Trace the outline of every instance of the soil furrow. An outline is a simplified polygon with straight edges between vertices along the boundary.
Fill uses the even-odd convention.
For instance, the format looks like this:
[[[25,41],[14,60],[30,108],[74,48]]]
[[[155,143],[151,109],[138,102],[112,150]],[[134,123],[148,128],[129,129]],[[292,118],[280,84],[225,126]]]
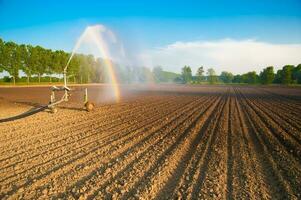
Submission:
[[[270,131],[266,131],[272,134],[286,150],[288,152],[290,152],[289,157],[295,156],[292,159],[293,162],[298,162],[300,166],[301,164],[301,160],[299,160],[299,159],[301,155],[301,145],[300,145],[295,141],[291,139],[292,138],[288,136],[288,134],[283,133],[285,132],[278,129],[279,125],[270,120],[268,116],[264,115],[264,113],[259,109],[254,106],[252,102],[248,99],[240,92],[243,97],[244,97],[245,101],[248,105],[248,109],[249,108],[257,114],[255,115],[259,118],[258,122],[259,121],[265,124],[265,129],[267,129]]]
[[[245,157],[247,157],[248,158],[243,158],[245,153],[240,151],[236,153],[239,154],[241,158],[245,160],[247,172],[245,173],[248,178],[249,179],[247,179],[250,184],[250,191],[253,191],[254,195],[263,199],[267,199],[271,197],[271,193],[270,195],[271,189],[268,188],[263,179],[264,175],[264,170],[260,164],[260,160],[258,160],[256,153],[256,148],[253,144],[249,134],[249,129],[248,131],[247,123],[243,114],[242,107],[240,100],[240,97],[236,94],[235,96],[236,104],[235,106],[237,111],[238,119],[238,125],[242,132],[242,139],[239,139],[239,142],[241,142],[244,144],[246,153]]]
[[[104,138],[109,135],[111,136],[115,133],[120,131],[119,126],[123,124],[127,124],[127,127],[128,127],[132,126],[131,121],[135,121],[135,118],[130,121],[123,121],[119,122],[122,124],[112,124],[109,122],[106,123],[112,126],[110,127],[106,127],[102,128],[101,124],[97,125],[91,124],[87,130],[83,129],[81,129],[78,131],[73,131],[72,137],[68,137],[67,139],[61,139],[55,142],[56,143],[51,143],[50,146],[43,146],[42,152],[37,151],[36,149],[40,150],[40,147],[35,147],[37,148],[33,149],[38,153],[33,155],[29,152],[25,151],[23,152],[31,156],[31,157],[28,158],[21,154],[16,154],[19,156],[17,157],[11,157],[18,161],[17,163],[11,163],[13,166],[19,163],[23,160],[27,160],[27,161],[33,158],[37,159],[39,160],[38,156],[43,156],[44,158],[46,154],[49,153],[53,154],[55,150],[59,151],[61,147],[67,148],[69,144],[72,148],[77,146],[72,145],[80,142],[79,141],[92,138],[96,135],[101,131],[103,132],[103,131],[110,130],[110,132],[105,132],[107,134],[103,134],[103,138]],[[142,116],[146,118],[145,119],[138,117],[139,120],[136,122],[147,120],[147,116]],[[93,129],[97,129],[98,131],[96,132],[91,130],[91,125]],[[154,116],[151,117],[153,117],[157,116],[151,113],[147,113]],[[115,127],[119,128],[119,130],[114,130]],[[77,135],[76,132],[80,132]],[[122,129],[126,128],[126,127],[122,128]],[[85,134],[88,133],[90,134]],[[2,167],[1,170],[3,169]]]
[[[271,194],[274,195],[273,199],[280,199],[292,197],[296,194],[292,191],[295,184],[296,185],[300,185],[297,183],[289,184],[288,181],[291,182],[291,181],[295,182],[297,177],[292,177],[287,179],[287,177],[282,175],[284,171],[279,169],[280,166],[285,167],[279,161],[274,154],[275,147],[273,147],[271,143],[273,140],[266,138],[264,134],[259,134],[263,132],[268,132],[268,130],[261,127],[257,117],[253,110],[249,108],[244,96],[240,97],[243,99],[242,103],[248,124],[249,128],[251,129],[250,134],[252,142],[255,147],[257,158],[259,159],[265,174],[266,184],[270,184],[272,190]],[[293,172],[297,168],[292,169]],[[272,151],[273,153],[269,153]]]
[[[104,86],[90,86],[93,92],[89,92],[89,99],[97,105],[92,112],[85,112],[81,109],[82,99],[77,93],[70,102],[59,105],[59,112],[55,114],[42,112],[21,119],[0,124],[0,199],[212,199],[301,199],[301,119],[300,110],[301,90],[297,87],[230,85],[178,85],[168,84],[143,86],[139,84],[124,86],[126,92],[119,103],[102,103],[97,101]],[[47,87],[24,88],[25,93],[21,93],[19,88],[0,88],[0,94],[3,90],[7,96],[0,95],[0,116],[9,116],[26,111],[42,102],[48,101],[37,94],[49,94]],[[30,98],[23,94],[31,94]]]
[[[224,101],[218,113],[215,121],[210,129],[212,131],[208,140],[207,147],[204,152],[204,158],[198,169],[198,173],[196,177],[196,181],[192,184],[191,191],[188,195],[188,198],[194,199],[201,198],[226,198],[226,188],[227,190],[226,176],[227,160],[225,159],[227,156],[227,145],[225,141],[227,141],[226,137],[228,130],[228,122],[224,116],[228,116],[229,90],[228,93],[224,98]]]
[[[146,105],[136,108],[133,105],[134,109],[129,109],[125,111],[115,113],[114,110],[110,111],[109,116],[103,111],[102,112],[86,116],[81,122],[74,124],[77,119],[69,118],[69,120],[63,119],[59,120],[65,122],[57,129],[53,129],[53,127],[49,128],[50,129],[44,128],[43,129],[43,134],[37,134],[33,131],[31,138],[22,139],[22,140],[15,143],[19,145],[23,140],[27,142],[29,139],[31,143],[26,143],[26,146],[30,144],[35,144],[38,142],[44,142],[38,140],[42,137],[45,140],[54,139],[58,136],[58,132],[64,131],[68,131],[72,132],[72,130],[81,129],[82,129],[86,128],[90,126],[92,122],[96,122],[102,120],[106,120],[108,121],[114,119],[118,119],[121,117],[125,118],[125,116],[128,116],[128,112],[131,115],[128,117],[134,116],[140,112],[143,107],[144,107],[145,109]],[[166,104],[173,100],[172,99],[167,101],[163,101],[162,105],[159,105],[162,103],[154,103],[154,105],[161,106],[163,105],[168,106]],[[153,105],[148,105],[148,108],[153,109]],[[7,151],[16,151],[13,149],[7,149]],[[12,146],[13,144],[14,143],[10,143],[7,145]],[[46,135],[49,137],[44,137],[44,135]],[[37,138],[36,141],[32,139]],[[5,154],[2,151],[1,154]],[[57,119],[55,122],[58,123]]]
[[[293,125],[292,123],[288,124],[287,123],[285,119],[277,114],[273,114],[274,112],[266,108],[266,106],[261,106],[258,102],[258,100],[257,100],[252,97],[253,98],[248,98],[251,100],[252,104],[256,106],[257,110],[259,110],[268,117],[265,117],[270,119],[290,135],[294,141],[295,140],[298,144],[301,144],[301,130],[297,128],[292,127]],[[276,109],[275,107],[274,110]]]
[[[64,133],[63,137],[53,142],[40,146],[35,146],[35,148],[31,149],[39,154],[35,154],[37,155],[43,155],[48,152],[52,152],[52,151],[64,146],[69,145],[76,143],[80,140],[84,139],[86,137],[88,138],[96,134],[94,133],[92,129],[97,129],[96,135],[98,132],[107,130],[114,131],[114,128],[120,129],[120,126],[122,126],[122,124],[128,124],[128,126],[131,126],[131,123],[135,122],[136,124],[140,119],[141,121],[145,120],[144,117],[147,119],[144,115],[142,119],[141,118],[138,114],[137,118],[135,117],[124,121],[124,119],[118,120],[121,122],[116,124],[109,120],[106,120],[100,123],[95,124],[91,121],[89,126],[88,124],[86,131],[84,128],[80,129],[75,129],[68,134],[67,133],[67,138]],[[25,157],[21,155],[25,153],[30,155],[32,155],[30,156],[35,157],[34,155],[30,154],[30,150],[25,150],[13,156],[10,156],[10,159],[14,159],[19,161],[25,159]],[[154,110],[150,108],[150,111],[157,111],[161,108],[159,107],[160,108]],[[167,107],[170,108],[172,104]],[[147,114],[149,111],[145,110]],[[3,160],[1,161],[7,161],[7,159]],[[161,109],[165,107],[163,105],[163,107]],[[176,105],[174,102],[173,104]],[[138,121],[136,120],[139,119]],[[114,121],[117,122],[119,121]],[[108,126],[105,125],[110,125]],[[38,151],[40,150],[41,152]]]
[[[173,176],[173,174],[177,172],[177,167],[181,168],[182,166],[179,165],[181,160],[185,159],[185,157],[189,158],[191,155],[191,145],[195,138],[198,134],[201,127],[202,123],[199,123],[209,118],[207,116],[215,110],[220,101],[219,102],[215,102],[214,106],[207,110],[204,118],[200,118],[202,115],[196,118],[191,122],[187,126],[180,136],[179,141],[175,143],[171,146],[161,155],[156,160],[156,164],[151,165],[149,169],[145,172],[143,176],[139,178],[139,179],[125,195],[123,198],[134,195],[135,194],[140,196],[143,195],[142,198],[156,198],[152,195],[158,193],[155,191],[160,191],[164,186]],[[184,152],[178,152],[180,148]],[[160,177],[165,177],[165,180],[164,180]],[[161,192],[157,194],[162,194]]]
[[[136,153],[136,157],[133,157],[133,159],[130,164],[126,165],[127,167],[120,171],[118,170],[116,170],[120,172],[116,172],[118,175],[124,173],[122,172],[128,170],[132,169],[128,166],[135,165],[136,165],[136,161],[138,163],[139,160],[147,153],[153,153],[153,151],[150,151],[148,148],[150,148],[152,149],[159,145],[160,143],[159,141],[164,142],[164,137],[165,139],[168,135],[169,136],[174,139],[174,136],[170,136],[171,133],[170,132],[166,132],[168,133],[162,137],[159,136],[163,133],[162,132],[158,135],[155,137],[159,139],[159,140],[153,144],[149,143],[147,144],[147,149],[144,145],[144,149],[145,147],[147,151],[143,150],[139,150],[137,147],[138,153],[138,158]],[[172,127],[168,128],[171,131],[175,130],[175,128],[178,127],[188,119],[186,117],[184,120],[178,121],[177,119],[178,123],[174,125],[176,125],[176,127]],[[197,110],[198,109],[194,108],[192,114],[189,115],[188,118],[192,116]],[[99,184],[104,180],[100,180],[98,181],[94,181],[97,182]],[[123,160],[123,158],[118,157],[119,160]],[[119,169],[117,166],[115,167]],[[102,179],[104,178],[98,177]],[[123,180],[127,180],[129,179],[125,179]],[[112,181],[114,180],[110,180],[110,182]],[[147,158],[149,159],[148,155]],[[141,146],[141,145],[142,144],[138,145]],[[205,103],[204,105],[206,105]],[[160,149],[162,149],[161,147]],[[106,185],[105,183],[104,185]]]
[[[88,145],[92,145],[92,146],[96,144],[96,145],[100,143],[96,141],[98,140],[95,141],[94,139],[93,141],[88,143]],[[58,157],[59,160],[57,162],[61,160],[64,160],[66,162],[69,160],[67,159],[66,159],[65,155],[63,157],[59,156]],[[71,157],[79,153],[73,152],[69,149],[68,152],[69,150],[70,154],[69,156]],[[112,144],[110,143],[112,142],[109,142],[115,139],[113,138],[115,137],[111,137],[110,141],[109,141],[105,143],[107,144],[106,145]],[[45,163],[48,164],[49,164],[47,160]],[[101,141],[104,143],[106,141]],[[79,147],[78,150],[81,150],[82,151]],[[160,119],[160,116],[157,118]],[[152,120],[152,118],[148,119],[151,120]],[[140,127],[144,127],[142,126],[144,125],[140,126]],[[85,148],[89,149],[88,147]],[[83,147],[82,145],[81,149]],[[52,160],[53,162],[55,161],[53,160]],[[123,134],[126,135],[128,134]],[[147,122],[149,122],[148,120]],[[120,140],[119,142],[121,142]],[[65,153],[66,153],[65,151],[64,155]],[[45,166],[44,168],[46,168]],[[40,167],[41,169],[41,166]]]
[[[259,98],[256,99],[256,103],[257,101],[260,106],[260,107],[264,107],[267,111],[267,112],[277,116],[277,118],[279,118],[287,124],[287,126],[292,126],[291,129],[300,130],[301,128],[301,124],[300,120],[301,116],[300,114],[291,114],[287,109],[283,109],[278,105],[273,102],[271,102],[267,103],[266,101],[262,100]]]
[[[100,148],[97,148],[99,147],[95,148],[88,152],[86,152],[82,155],[79,156],[79,158],[84,159],[88,159],[89,152],[91,152],[91,155],[96,155],[94,154],[98,155],[103,153],[105,152],[99,152],[95,150]],[[72,164],[74,165],[74,161],[75,161],[73,158],[72,161],[65,163],[67,164],[66,166]],[[58,166],[58,167],[55,168],[55,172],[58,171],[62,170],[59,168],[62,168]],[[48,172],[52,173],[50,174],[54,174],[51,172],[54,170]],[[78,160],[77,162],[79,162],[79,161],[77,158],[76,160]],[[65,165],[66,164],[62,165],[63,166],[65,166]],[[117,139],[116,137],[115,139]],[[121,142],[120,140],[119,142]]]

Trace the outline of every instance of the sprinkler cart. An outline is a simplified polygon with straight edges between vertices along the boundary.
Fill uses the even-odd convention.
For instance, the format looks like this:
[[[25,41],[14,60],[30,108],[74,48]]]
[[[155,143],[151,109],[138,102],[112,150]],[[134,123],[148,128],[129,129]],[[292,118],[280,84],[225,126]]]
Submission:
[[[47,106],[50,110],[52,113],[56,113],[57,111],[56,105],[60,104],[60,103],[69,101],[70,96],[71,96],[70,92],[72,91],[67,85],[67,69],[68,65],[66,65],[66,67],[64,69],[64,86],[58,87],[56,86],[52,86],[51,88],[51,92],[50,101],[48,105]],[[93,110],[94,108],[94,104],[89,101],[88,98],[88,92],[87,88],[85,88],[84,101],[84,106],[85,110],[89,112]],[[55,92],[59,92],[61,91],[65,92],[61,98],[62,99],[57,100],[56,101]]]

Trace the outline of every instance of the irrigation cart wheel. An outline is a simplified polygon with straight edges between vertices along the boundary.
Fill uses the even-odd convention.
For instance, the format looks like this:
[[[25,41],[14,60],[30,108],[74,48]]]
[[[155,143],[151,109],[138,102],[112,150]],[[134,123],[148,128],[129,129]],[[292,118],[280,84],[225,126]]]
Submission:
[[[94,104],[93,103],[88,101],[88,102],[85,103],[85,107],[86,111],[90,112],[91,111],[94,109]]]
[[[50,107],[50,112],[54,114],[57,113],[57,108],[53,107]]]

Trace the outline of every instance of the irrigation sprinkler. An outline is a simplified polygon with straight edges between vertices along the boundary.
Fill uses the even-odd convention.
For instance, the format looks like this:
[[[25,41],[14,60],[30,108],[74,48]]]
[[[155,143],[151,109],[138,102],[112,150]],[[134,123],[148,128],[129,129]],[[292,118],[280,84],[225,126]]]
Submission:
[[[71,91],[72,91],[67,85],[67,68],[69,63],[69,61],[64,69],[64,86],[60,87],[54,86],[51,87],[51,92],[50,101],[47,107],[49,108],[52,113],[56,113],[57,111],[57,110],[56,106],[61,103],[64,102],[68,102],[71,95]],[[94,108],[94,104],[88,100],[88,90],[89,89],[85,88],[84,101],[84,107],[87,112],[92,111]],[[60,92],[61,91],[65,92],[61,98],[57,100],[55,94],[56,92]]]

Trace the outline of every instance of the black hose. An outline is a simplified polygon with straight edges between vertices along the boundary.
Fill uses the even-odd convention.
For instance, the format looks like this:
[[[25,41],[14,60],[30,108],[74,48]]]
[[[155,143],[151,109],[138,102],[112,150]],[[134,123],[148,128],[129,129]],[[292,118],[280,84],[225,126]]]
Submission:
[[[22,114],[7,118],[1,119],[0,118],[0,123],[12,121],[26,117],[27,117],[31,115],[35,114],[44,110],[48,108],[47,104],[46,106],[44,106],[33,108],[23,113]]]

